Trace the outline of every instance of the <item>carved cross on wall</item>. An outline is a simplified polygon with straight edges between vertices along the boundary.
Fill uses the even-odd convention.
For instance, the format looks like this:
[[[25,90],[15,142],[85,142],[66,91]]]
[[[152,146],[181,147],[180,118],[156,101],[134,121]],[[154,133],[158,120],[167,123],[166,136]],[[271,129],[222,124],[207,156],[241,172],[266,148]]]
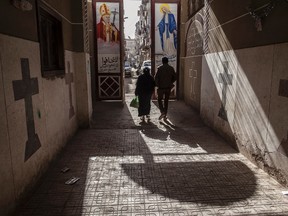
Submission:
[[[228,62],[226,61],[222,63],[223,65],[224,73],[220,73],[218,79],[219,83],[220,83],[223,85],[222,90],[222,98],[221,107],[218,114],[219,117],[226,121],[228,121],[226,108],[227,98],[227,93],[228,85],[232,85],[233,74],[228,74]]]
[[[39,93],[38,83],[38,79],[36,78],[30,78],[29,61],[27,58],[21,58],[21,62],[22,80],[18,80],[12,81],[14,93],[14,97],[15,101],[19,100],[24,99],[25,103],[26,120],[28,139],[26,143],[25,152],[25,161],[27,161],[41,146],[41,144],[38,136],[35,132],[35,127],[33,111],[32,95],[34,95]]]
[[[73,105],[72,100],[72,84],[74,81],[74,77],[72,72],[71,74],[70,66],[70,62],[67,62],[68,71],[69,72],[65,74],[65,82],[69,87],[69,102],[70,106],[69,113],[69,119],[71,119],[74,115],[75,114]]]
[[[189,76],[192,80],[190,92],[190,97],[193,99],[197,98],[196,97],[195,87],[197,78],[197,70],[193,69],[194,67],[195,69],[195,62],[192,62],[192,67],[193,68],[189,70]]]

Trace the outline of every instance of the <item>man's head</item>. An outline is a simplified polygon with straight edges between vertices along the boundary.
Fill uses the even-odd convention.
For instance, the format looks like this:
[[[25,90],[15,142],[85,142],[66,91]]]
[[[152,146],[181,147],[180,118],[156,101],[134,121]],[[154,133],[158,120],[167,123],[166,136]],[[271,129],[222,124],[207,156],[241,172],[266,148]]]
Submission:
[[[163,65],[164,64],[168,64],[168,58],[167,57],[163,57],[162,60]]]

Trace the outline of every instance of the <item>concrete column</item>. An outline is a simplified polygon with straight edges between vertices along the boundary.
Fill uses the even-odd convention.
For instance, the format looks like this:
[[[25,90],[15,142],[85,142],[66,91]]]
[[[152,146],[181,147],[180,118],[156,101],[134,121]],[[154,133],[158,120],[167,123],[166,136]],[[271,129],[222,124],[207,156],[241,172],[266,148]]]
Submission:
[[[85,53],[74,53],[74,60],[75,64],[74,64],[76,92],[77,112],[79,127],[84,128],[85,128],[89,127],[89,123],[92,115],[92,105],[91,84],[90,59],[89,54]]]

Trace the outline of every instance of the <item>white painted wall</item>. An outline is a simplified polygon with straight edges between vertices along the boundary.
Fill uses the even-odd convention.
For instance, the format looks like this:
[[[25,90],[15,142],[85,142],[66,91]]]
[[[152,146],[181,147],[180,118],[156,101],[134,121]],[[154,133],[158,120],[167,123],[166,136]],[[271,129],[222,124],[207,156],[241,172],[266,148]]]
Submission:
[[[90,62],[90,58],[89,54],[81,53],[74,53],[75,65],[75,69],[77,72],[75,75],[76,93],[76,97],[78,113],[77,115],[79,124],[79,126],[84,128],[89,127],[89,123],[92,115],[92,100],[91,83]]]
[[[11,156],[11,149],[8,131],[7,112],[4,90],[3,75],[3,62],[2,58],[3,54],[0,51],[0,177],[1,175],[0,181],[0,185],[2,185],[1,189],[0,202],[0,210],[2,209],[3,214],[5,214],[4,209],[9,208],[13,208],[13,203],[12,205],[10,201],[15,199],[14,191],[15,191],[14,185],[12,165]],[[3,41],[0,36],[0,45]]]
[[[270,170],[282,173],[288,180],[288,160],[287,156],[279,151],[279,147],[280,143],[283,139],[287,139],[288,125],[288,98],[278,96],[279,84],[279,79],[288,79],[288,43],[243,49],[234,51],[219,52],[205,55],[203,60],[202,71],[201,96],[201,116],[205,121],[209,125],[223,135],[236,142],[238,149],[252,160],[256,161],[261,166],[268,166]],[[233,75],[233,84],[228,86],[226,111],[227,110],[228,121],[225,121],[217,115],[221,106],[223,84],[218,82],[219,73],[223,73],[222,61],[228,61],[229,66],[228,73]]]
[[[79,70],[81,74],[87,69],[80,70],[80,67],[85,65],[76,66],[75,59],[80,55],[69,51],[65,51],[65,65],[69,61],[71,65],[71,72],[74,73],[74,83],[72,83],[72,100],[75,112],[75,114],[70,120],[69,115],[70,104],[69,99],[69,87],[65,82],[65,78],[45,79],[41,77],[39,43],[8,36],[0,34],[0,144],[0,184],[2,185],[0,196],[0,215],[5,215],[9,209],[12,209],[17,201],[25,192],[31,188],[47,168],[49,163],[65,145],[78,128],[76,96],[75,90],[76,86],[75,77]],[[21,58],[28,58],[29,62],[31,78],[38,77],[39,93],[32,96],[35,128],[41,143],[41,147],[36,152],[24,163],[25,149],[27,138],[26,117],[24,100],[15,101],[12,82],[14,80],[22,80],[21,67]]]

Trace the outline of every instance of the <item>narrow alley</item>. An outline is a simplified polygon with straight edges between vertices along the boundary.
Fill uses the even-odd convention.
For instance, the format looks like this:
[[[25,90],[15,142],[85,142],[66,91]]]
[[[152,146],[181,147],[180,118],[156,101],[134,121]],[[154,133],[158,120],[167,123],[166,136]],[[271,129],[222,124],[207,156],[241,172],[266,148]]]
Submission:
[[[288,216],[288,12],[288,0],[246,0],[240,1],[186,0],[22,0],[1,0],[0,5],[0,123],[0,216],[156,216],[233,215]],[[137,95],[140,84],[141,74],[150,75],[148,84],[142,85],[153,94],[151,122],[140,122],[137,109],[130,107],[137,81]],[[170,98],[167,121],[166,110],[160,104],[161,114],[156,99],[161,99],[162,95]],[[146,95],[143,100],[149,104],[150,96]],[[153,93],[154,81],[157,87]]]
[[[136,215],[204,215],[288,215],[288,200],[282,193],[285,189],[265,172],[255,166],[242,155],[234,150],[220,137],[203,124],[198,113],[194,112],[190,107],[179,101],[170,101],[168,121],[158,121],[159,112],[156,102],[152,102],[151,123],[141,123],[137,115],[137,109],[128,107],[133,95],[126,95],[126,105],[117,102],[97,102],[95,107],[92,125],[92,129],[80,130],[69,143],[36,188],[30,198],[26,199],[14,216],[54,216],[59,215],[63,216]],[[68,186],[64,183],[72,177],[81,178],[74,184]],[[71,169],[66,172],[60,172],[65,167]]]

